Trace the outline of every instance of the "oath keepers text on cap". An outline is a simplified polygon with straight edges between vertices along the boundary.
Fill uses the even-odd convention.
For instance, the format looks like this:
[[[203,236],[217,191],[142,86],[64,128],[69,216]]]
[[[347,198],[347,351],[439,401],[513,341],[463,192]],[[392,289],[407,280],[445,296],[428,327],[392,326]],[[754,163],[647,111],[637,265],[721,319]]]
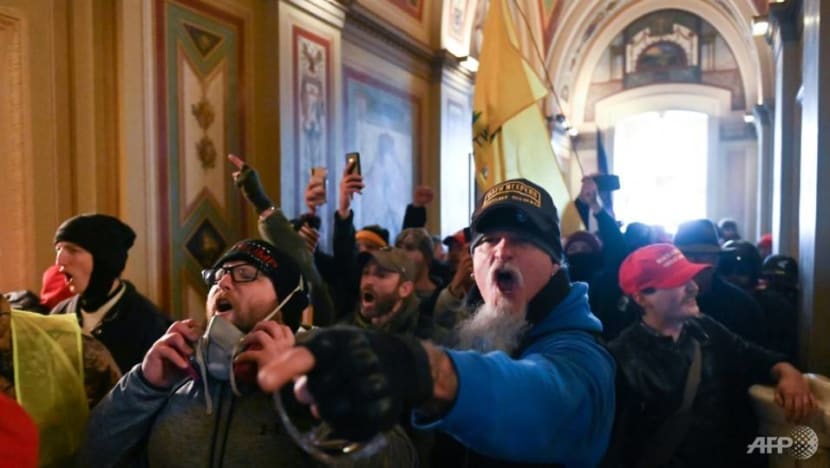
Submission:
[[[533,205],[539,209],[541,206],[541,193],[536,189],[522,182],[507,182],[495,186],[486,193],[482,205],[482,209],[494,203],[505,200],[509,198],[518,201]]]

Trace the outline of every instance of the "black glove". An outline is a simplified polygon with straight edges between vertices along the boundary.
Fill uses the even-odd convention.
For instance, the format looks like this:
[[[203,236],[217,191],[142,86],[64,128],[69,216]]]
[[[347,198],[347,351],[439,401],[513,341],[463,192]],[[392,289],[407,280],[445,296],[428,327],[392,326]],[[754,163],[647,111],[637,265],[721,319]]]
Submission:
[[[274,204],[265,192],[259,179],[257,171],[246,164],[242,168],[239,175],[236,179],[235,182],[243,194],[253,205],[259,214],[260,213],[274,206]]]
[[[352,327],[334,327],[313,332],[308,340],[301,344],[309,349],[315,357],[315,368],[308,376],[308,387],[317,404],[320,416],[331,425],[338,436],[353,441],[364,441],[378,433],[391,429],[399,420],[403,412],[428,400],[432,395],[433,383],[426,351],[416,338],[367,331]]]

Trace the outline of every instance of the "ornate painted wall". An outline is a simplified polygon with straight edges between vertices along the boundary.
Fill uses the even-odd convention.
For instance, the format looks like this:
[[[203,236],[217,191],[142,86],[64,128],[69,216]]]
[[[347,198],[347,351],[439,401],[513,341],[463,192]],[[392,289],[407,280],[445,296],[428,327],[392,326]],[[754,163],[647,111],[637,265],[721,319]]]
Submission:
[[[244,89],[246,85],[244,58],[246,24],[242,18],[196,0],[169,1],[156,0],[156,45],[158,134],[159,224],[162,302],[175,317],[198,316],[202,315],[206,288],[199,271],[212,265],[226,248],[241,237],[247,207],[243,204],[231,178],[232,167],[225,158],[230,153],[246,156],[245,129],[247,118]]]
[[[343,24],[333,25],[318,17],[291,4],[280,5],[279,17],[280,31],[280,57],[279,90],[284,98],[280,100],[279,107],[282,118],[280,123],[281,145],[281,173],[280,190],[282,207],[290,219],[308,211],[304,199],[304,190],[309,181],[311,169],[315,167],[324,167],[329,171],[326,182],[327,202],[315,210],[323,222],[320,229],[321,243],[324,249],[329,249],[332,232],[332,222],[336,206],[339,174],[334,171],[340,150],[338,123],[340,110],[338,105],[340,72],[340,28]]]

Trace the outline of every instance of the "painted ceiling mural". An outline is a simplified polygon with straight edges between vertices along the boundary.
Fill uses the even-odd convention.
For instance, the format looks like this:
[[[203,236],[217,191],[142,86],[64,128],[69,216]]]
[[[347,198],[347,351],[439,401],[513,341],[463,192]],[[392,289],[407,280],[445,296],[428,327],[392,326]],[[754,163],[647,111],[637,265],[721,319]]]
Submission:
[[[571,4],[572,0],[537,0],[543,13],[553,15],[553,21],[545,24],[551,31],[546,30],[546,34],[552,34],[547,39],[546,51],[555,48],[565,48],[567,52],[556,69],[550,71],[555,74],[556,90],[559,98],[566,103],[571,100],[571,88],[579,70],[588,47],[595,47],[598,45],[593,43],[599,32],[611,27],[623,10],[629,8],[635,2],[616,0],[599,0],[582,2],[579,6],[591,11],[578,27],[571,44],[554,44],[560,37],[555,35],[556,25],[566,25],[573,21],[579,21],[585,10]],[[731,24],[739,31],[746,31],[743,41],[747,48],[753,48],[753,40],[749,27],[752,15],[766,14],[768,7],[766,0],[697,0],[723,11]],[[611,47],[610,43],[601,46]]]
[[[745,95],[736,59],[723,38],[708,22],[693,14],[678,10],[662,10],[642,17],[633,22],[611,41],[594,71],[586,105],[586,120],[594,120],[594,106],[599,100],[627,89],[659,83],[699,83],[730,90],[733,110],[745,107]]]

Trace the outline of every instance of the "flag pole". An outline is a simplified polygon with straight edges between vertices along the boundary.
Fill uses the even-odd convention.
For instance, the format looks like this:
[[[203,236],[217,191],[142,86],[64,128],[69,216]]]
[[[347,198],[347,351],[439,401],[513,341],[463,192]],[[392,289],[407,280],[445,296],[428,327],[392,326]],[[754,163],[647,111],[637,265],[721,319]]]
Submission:
[[[529,21],[525,13],[520,6],[517,0],[512,0],[512,2],[519,13],[526,28],[530,33],[531,42],[542,67],[549,90],[555,101],[556,105],[561,112],[563,108],[554,88],[553,83],[547,68],[546,63],[535,37],[532,32]],[[581,174],[584,178],[585,172],[579,154],[573,141],[573,137],[568,136],[571,152],[573,153]]]

